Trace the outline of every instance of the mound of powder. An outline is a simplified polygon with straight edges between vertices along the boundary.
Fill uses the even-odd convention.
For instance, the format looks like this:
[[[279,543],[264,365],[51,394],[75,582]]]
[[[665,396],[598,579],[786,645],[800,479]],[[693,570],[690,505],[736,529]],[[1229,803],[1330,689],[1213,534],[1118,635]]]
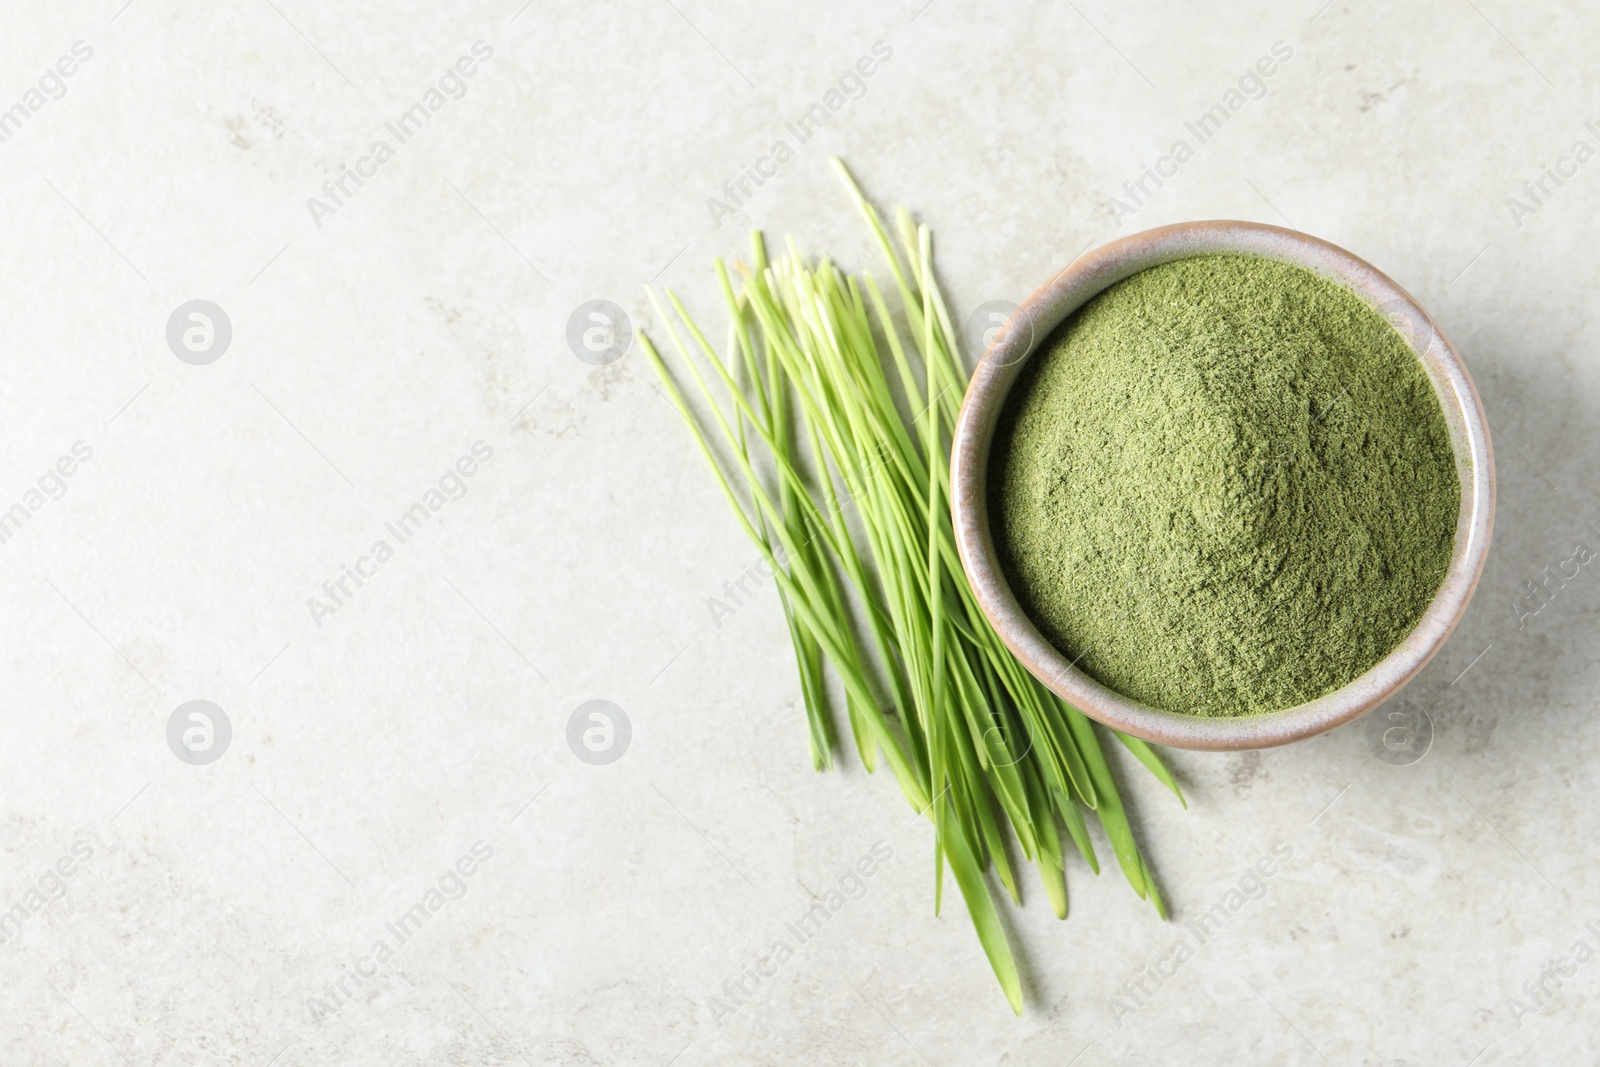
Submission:
[[[1001,563],[1025,611],[1059,650],[1107,687],[1148,706],[1207,717],[1260,714],[1304,703],[1344,685],[1374,666],[1409,633],[1433,598],[1449,564],[1460,503],[1458,476],[1441,407],[1415,354],[1382,315],[1352,292],[1308,270],[1251,254],[1197,255],[1145,270],[1106,290],[1063,323],[1023,371],[999,423],[991,463],[990,513]]]

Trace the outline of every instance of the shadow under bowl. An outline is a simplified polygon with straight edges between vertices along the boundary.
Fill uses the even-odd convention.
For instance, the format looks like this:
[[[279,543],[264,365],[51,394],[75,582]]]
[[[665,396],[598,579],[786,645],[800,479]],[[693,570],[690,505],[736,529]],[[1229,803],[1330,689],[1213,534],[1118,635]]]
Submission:
[[[1405,290],[1366,262],[1339,247],[1297,231],[1241,221],[1201,221],[1162,227],[1127,236],[1079,257],[1030,296],[985,353],[968,386],[956,426],[952,450],[953,521],[960,555],[980,607],[1005,643],[1035,677],[1069,703],[1103,724],[1151,742],[1188,749],[1235,750],[1271,747],[1314,736],[1354,720],[1399,691],[1442,646],[1463,615],[1482,570],[1489,545],[1495,500],[1492,445],[1483,408],[1462,358],[1427,313]],[[1251,253],[1308,269],[1352,291],[1390,320],[1417,355],[1442,407],[1459,479],[1461,503],[1450,564],[1435,597],[1407,637],[1370,670],[1333,692],[1295,707],[1247,717],[1202,717],[1152,708],[1119,695],[1076,667],[1046,639],[1021,608],[997,559],[987,510],[991,445],[1009,393],[1027,362],[1063,321],[1103,290],[1147,268],[1194,255],[1220,252]]]

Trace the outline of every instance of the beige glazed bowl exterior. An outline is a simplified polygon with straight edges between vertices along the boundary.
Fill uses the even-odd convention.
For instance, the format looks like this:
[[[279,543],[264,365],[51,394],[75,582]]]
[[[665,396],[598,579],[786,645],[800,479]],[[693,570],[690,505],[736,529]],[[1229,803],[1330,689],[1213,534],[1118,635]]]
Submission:
[[[956,427],[952,457],[953,519],[959,550],[982,610],[1010,649],[1037,678],[1066,701],[1102,723],[1151,742],[1191,749],[1232,750],[1271,747],[1310,737],[1352,721],[1393,695],[1440,649],[1463,614],[1483,568],[1490,540],[1495,498],[1492,448],[1486,417],[1470,377],[1456,350],[1417,302],[1387,276],[1343,249],[1297,231],[1239,221],[1202,221],[1157,228],[1125,237],[1084,255],[1049,280],[1025,302],[984,355],[969,384]],[[1141,270],[1184,257],[1209,252],[1249,252],[1310,269],[1358,293],[1392,322],[1417,354],[1442,404],[1460,480],[1461,506],[1450,565],[1438,593],[1410,635],[1372,669],[1336,691],[1302,705],[1254,717],[1210,718],[1169,712],[1138,704],[1108,689],[1071,664],[1025,616],[1000,567],[993,544],[987,507],[990,450],[998,418],[1019,372],[1057,326],[1099,292]]]

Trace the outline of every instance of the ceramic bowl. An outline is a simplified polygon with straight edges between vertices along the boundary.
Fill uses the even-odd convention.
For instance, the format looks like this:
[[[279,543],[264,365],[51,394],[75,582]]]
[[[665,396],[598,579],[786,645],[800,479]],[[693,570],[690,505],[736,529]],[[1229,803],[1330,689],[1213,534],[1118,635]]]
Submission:
[[[968,386],[956,428],[952,457],[953,518],[960,554],[982,609],[1006,644],[1034,676],[1075,707],[1104,724],[1155,743],[1191,749],[1231,750],[1270,747],[1314,736],[1356,719],[1399,691],[1442,646],[1463,614],[1483,568],[1490,540],[1495,498],[1492,448],[1486,416],[1461,357],[1425,310],[1395,282],[1361,259],[1325,241],[1289,229],[1238,221],[1202,221],[1162,227],[1127,236],[1083,255],[1044,284],[1018,310],[985,353]],[[1338,690],[1307,703],[1263,715],[1233,718],[1192,716],[1148,707],[1121,696],[1078,669],[1045,638],[1019,605],[998,562],[987,512],[990,448],[1002,408],[1023,367],[1060,323],[1099,292],[1137,272],[1179,258],[1210,252],[1248,252],[1307,268],[1357,293],[1394,323],[1419,358],[1442,405],[1460,481],[1461,506],[1450,565],[1437,594],[1409,636],[1370,670]]]

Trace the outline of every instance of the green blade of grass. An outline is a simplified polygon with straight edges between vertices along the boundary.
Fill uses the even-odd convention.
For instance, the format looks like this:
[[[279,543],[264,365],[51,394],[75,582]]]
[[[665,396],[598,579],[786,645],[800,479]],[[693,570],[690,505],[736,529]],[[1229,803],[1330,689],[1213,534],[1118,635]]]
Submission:
[[[1112,732],[1118,739],[1154,776],[1171,790],[1186,809],[1187,803],[1176,781],[1153,748],[1146,741],[1114,730]]]
[[[959,828],[959,823],[952,822],[945,841],[945,853],[982,947],[1014,1013],[1020,1016],[1022,1011],[1022,989],[1015,962],[972,846]]]

